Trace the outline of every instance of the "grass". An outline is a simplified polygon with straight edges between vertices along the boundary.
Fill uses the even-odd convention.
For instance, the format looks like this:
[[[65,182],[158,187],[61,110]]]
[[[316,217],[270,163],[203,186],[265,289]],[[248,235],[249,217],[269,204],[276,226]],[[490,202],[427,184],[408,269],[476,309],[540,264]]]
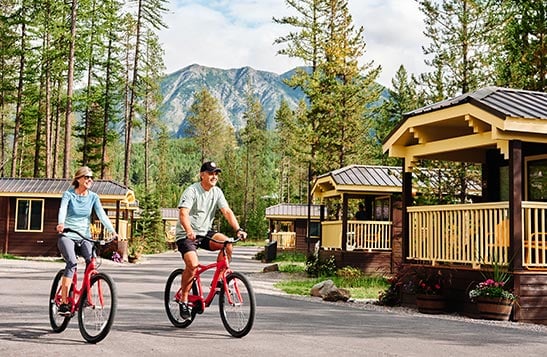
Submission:
[[[357,299],[377,299],[380,292],[386,290],[389,285],[384,277],[365,276],[358,278],[341,278],[337,276],[331,277],[312,278],[293,280],[285,280],[275,284],[275,287],[280,289],[289,294],[309,296],[311,288],[318,283],[328,279],[332,280],[337,287],[349,290],[352,298]]]
[[[8,253],[0,253],[0,259],[20,260],[25,259]]]
[[[310,295],[311,288],[316,284],[328,279],[332,280],[337,287],[349,290],[352,298],[357,299],[377,299],[380,292],[384,291],[390,286],[384,277],[376,276],[364,276],[358,269],[346,267],[338,270],[336,276],[326,276],[315,278],[302,278],[302,273],[306,273],[306,257],[303,253],[285,252],[278,254],[274,262],[278,264],[280,272],[289,273],[294,273],[295,279],[288,279],[275,284],[276,287],[289,294],[302,295]]]

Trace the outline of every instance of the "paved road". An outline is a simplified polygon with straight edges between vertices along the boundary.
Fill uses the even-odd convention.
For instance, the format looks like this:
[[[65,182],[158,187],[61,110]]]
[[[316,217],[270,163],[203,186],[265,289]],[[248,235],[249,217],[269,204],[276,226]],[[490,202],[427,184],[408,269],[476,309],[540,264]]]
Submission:
[[[393,311],[389,312],[358,308],[350,304],[333,304],[310,299],[293,298],[282,295],[259,277],[264,264],[251,259],[255,251],[251,248],[237,247],[233,267],[250,275],[257,294],[257,314],[254,327],[249,335],[241,339],[231,338],[223,328],[216,306],[212,306],[187,329],[177,329],[170,324],[163,309],[162,293],[167,274],[181,263],[179,253],[172,252],[146,257],[142,264],[121,264],[105,261],[100,269],[112,275],[118,289],[119,303],[116,319],[112,330],[105,340],[96,345],[87,344],[82,340],[77,327],[77,319],[73,319],[65,332],[58,334],[52,333],[48,322],[47,303],[51,280],[57,270],[64,266],[61,262],[0,260],[0,356],[176,356],[202,356],[224,353],[228,355],[309,356],[541,356],[547,355],[547,329],[524,328],[518,324],[490,323]],[[203,261],[213,258],[208,252],[200,251]]]

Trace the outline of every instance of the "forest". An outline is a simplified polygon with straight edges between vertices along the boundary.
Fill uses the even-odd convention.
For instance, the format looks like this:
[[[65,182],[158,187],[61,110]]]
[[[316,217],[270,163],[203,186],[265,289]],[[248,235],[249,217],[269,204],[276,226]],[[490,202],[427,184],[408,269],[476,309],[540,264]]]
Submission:
[[[159,121],[162,100],[159,85],[164,74],[163,53],[157,33],[165,24],[162,17],[167,10],[167,0],[40,0],[0,0],[0,174],[4,177],[29,177],[52,178],[69,177],[81,164],[90,166],[98,178],[116,180],[135,190],[143,218],[140,228],[142,236],[156,236],[159,231],[159,207],[176,207],[182,189],[197,179],[200,162],[213,159],[223,169],[219,183],[239,220],[253,238],[264,239],[268,228],[264,216],[265,208],[276,203],[307,203],[315,176],[351,164],[399,164],[383,156],[381,142],[408,111],[489,85],[539,91],[547,89],[547,2],[531,0],[415,0],[424,17],[424,31],[429,43],[423,43],[423,58],[429,69],[428,73],[409,74],[402,65],[392,80],[390,89],[375,83],[382,66],[367,59],[364,27],[355,28],[346,0],[284,0],[296,15],[274,14],[273,21],[286,32],[274,42],[279,54],[299,59],[309,71],[299,70],[286,83],[303,91],[306,97],[295,110],[283,102],[276,112],[276,130],[266,130],[264,111],[249,87],[244,114],[245,127],[235,132],[223,116],[219,101],[204,89],[196,91],[188,117],[188,133],[184,139],[175,139]],[[379,103],[380,93],[387,90],[389,97]],[[429,163],[440,168],[444,163]]]

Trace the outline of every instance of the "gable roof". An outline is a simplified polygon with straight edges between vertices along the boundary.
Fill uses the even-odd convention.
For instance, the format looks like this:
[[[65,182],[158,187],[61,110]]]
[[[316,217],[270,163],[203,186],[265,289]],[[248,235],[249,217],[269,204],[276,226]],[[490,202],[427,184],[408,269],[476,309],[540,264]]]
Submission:
[[[32,178],[0,178],[0,196],[35,197],[41,197],[60,198],[64,192],[71,187],[72,179]],[[135,197],[133,191],[126,187],[114,181],[96,179],[92,186],[92,191],[98,194],[102,199],[109,200],[121,200],[127,203],[131,203],[135,201]]]
[[[266,218],[271,219],[292,219],[303,218],[307,219],[308,215],[308,204],[297,204],[281,203],[276,205],[272,206],[266,208]],[[320,205],[310,205],[311,213],[311,219],[320,219]]]
[[[389,166],[359,165],[350,165],[318,176],[312,189],[314,196],[318,196],[325,197],[337,195],[342,192],[347,193],[396,193],[402,191],[402,181],[401,168]]]
[[[330,197],[337,196],[343,193],[348,194],[389,194],[402,192],[402,168],[394,166],[354,165],[351,165],[320,175],[316,180],[312,189],[313,197]],[[437,187],[442,176],[444,180],[447,175],[442,173],[443,169],[417,168],[416,171],[421,174],[421,179],[427,182],[421,182],[419,177],[414,176],[413,186],[419,191],[423,186],[431,184]],[[471,195],[480,195],[482,189],[480,181],[473,181],[471,178],[468,182],[468,190]]]
[[[547,144],[547,93],[496,87],[488,87],[423,107],[407,113],[397,127],[393,129],[384,142],[383,147],[384,152],[388,152],[391,157],[405,158],[405,170],[411,170],[420,159],[432,159],[463,162],[482,163],[486,162],[486,151],[496,149],[507,159],[509,150],[509,141],[514,140],[533,143]]]

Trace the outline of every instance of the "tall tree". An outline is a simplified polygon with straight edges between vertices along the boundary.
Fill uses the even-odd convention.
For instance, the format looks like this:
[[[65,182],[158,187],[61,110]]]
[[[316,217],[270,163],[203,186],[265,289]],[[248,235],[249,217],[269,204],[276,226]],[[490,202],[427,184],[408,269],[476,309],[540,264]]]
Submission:
[[[73,96],[74,76],[75,56],[76,39],[77,17],[78,0],[72,0],[71,3],[70,26],[70,42],[67,61],[68,61],[67,86],[66,97],[65,126],[65,137],[63,171],[63,177],[69,177],[70,171],[72,140],[73,118],[74,116],[72,104]]]
[[[187,133],[190,137],[194,138],[200,154],[200,162],[211,160],[215,158],[222,157],[222,152],[227,144],[232,143],[234,135],[232,130],[222,112],[222,109],[219,102],[206,88],[203,88],[194,95],[194,100],[190,108],[189,113],[186,119],[188,123],[187,129]]]
[[[486,85],[492,85],[494,70],[492,57],[498,50],[493,46],[492,37],[496,35],[503,21],[502,11],[502,2],[495,0],[445,0],[441,2],[433,0],[417,0],[420,9],[425,16],[425,34],[431,42],[422,50],[426,56],[425,63],[433,68],[432,72],[424,74],[421,79],[427,86],[434,87],[437,83],[437,75],[441,73],[444,93],[440,93],[444,98],[471,91]]]
[[[509,20],[507,26],[501,32],[502,53],[497,62],[498,78],[498,83],[503,86],[538,91],[547,91],[547,5],[546,1],[522,0],[504,1],[508,6],[507,16]]]
[[[125,132],[125,155],[124,178],[124,184],[129,184],[129,171],[131,159],[131,145],[133,128],[136,123],[136,107],[138,98],[144,94],[138,91],[142,74],[141,62],[143,59],[141,58],[142,42],[147,31],[156,29],[157,30],[166,26],[162,18],[163,13],[167,12],[166,4],[167,0],[132,0],[131,3],[136,4],[135,44],[134,49],[131,83],[129,87],[128,115],[126,119]]]

